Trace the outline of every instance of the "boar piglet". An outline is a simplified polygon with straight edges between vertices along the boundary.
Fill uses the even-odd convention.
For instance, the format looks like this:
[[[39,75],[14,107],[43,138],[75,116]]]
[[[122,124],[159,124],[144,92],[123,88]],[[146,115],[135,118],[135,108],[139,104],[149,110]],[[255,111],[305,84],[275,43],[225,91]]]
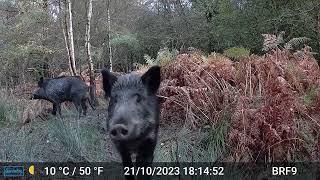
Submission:
[[[83,110],[83,114],[86,115],[87,109],[87,102],[88,100],[92,108],[93,108],[89,95],[89,87],[83,82],[79,76],[64,76],[60,77],[48,79],[41,77],[38,83],[39,89],[33,92],[31,99],[43,99],[49,101],[53,104],[53,109],[52,114],[56,115],[57,110],[61,117],[61,103],[68,101],[72,101],[78,111],[79,115],[79,119]]]
[[[160,84],[160,67],[154,66],[149,69],[146,73],[141,76],[134,73],[123,75],[117,78],[113,74],[106,70],[102,70],[103,84],[103,90],[104,88],[106,98],[110,98],[108,112],[107,128],[111,139],[122,158],[123,167],[133,167],[131,155],[136,154],[136,161],[135,165],[138,167],[148,167],[152,165],[154,151],[156,144],[159,125],[159,103],[156,94]],[[138,175],[138,179],[149,179],[152,177]],[[135,176],[125,176],[127,180],[133,180]]]

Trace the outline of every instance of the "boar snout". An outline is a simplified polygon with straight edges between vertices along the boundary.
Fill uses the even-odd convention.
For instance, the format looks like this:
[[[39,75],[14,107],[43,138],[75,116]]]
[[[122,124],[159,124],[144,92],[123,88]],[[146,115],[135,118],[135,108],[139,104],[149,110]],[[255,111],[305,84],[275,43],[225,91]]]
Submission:
[[[117,124],[113,126],[110,130],[110,135],[113,140],[127,140],[129,138],[130,132],[129,134],[129,129],[126,125],[122,124]]]

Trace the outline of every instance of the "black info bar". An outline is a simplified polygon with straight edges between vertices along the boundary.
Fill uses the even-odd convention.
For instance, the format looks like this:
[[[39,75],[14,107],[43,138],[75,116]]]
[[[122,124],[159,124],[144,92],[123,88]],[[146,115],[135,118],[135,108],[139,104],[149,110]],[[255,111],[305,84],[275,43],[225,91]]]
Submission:
[[[218,162],[203,162],[199,163],[185,162],[176,163],[166,162],[157,162],[150,166],[139,167],[141,166],[124,167],[121,163],[115,162],[76,163],[70,162],[61,163],[47,162],[35,162],[33,163],[30,162],[26,163],[0,163],[1,166],[0,179],[11,178],[20,179],[106,179],[125,179],[124,176],[152,176],[152,179],[167,180],[196,180],[225,179],[303,179],[320,180],[320,163],[312,163],[308,162],[302,163],[244,163]]]

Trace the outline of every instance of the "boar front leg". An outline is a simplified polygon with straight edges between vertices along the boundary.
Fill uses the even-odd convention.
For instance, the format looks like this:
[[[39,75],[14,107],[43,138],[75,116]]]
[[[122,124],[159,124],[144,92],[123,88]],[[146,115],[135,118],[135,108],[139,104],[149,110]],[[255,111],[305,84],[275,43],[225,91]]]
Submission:
[[[145,169],[152,166],[154,152],[156,144],[155,140],[149,139],[145,141],[142,146],[141,145],[137,154],[137,156],[136,163],[137,167],[145,167]],[[152,179],[152,176],[150,176],[144,175],[139,173],[137,179],[138,180],[148,180]]]
[[[56,115],[57,110],[57,106],[53,103],[53,107],[52,112],[53,115]]]
[[[121,156],[123,166],[123,170],[126,170],[124,169],[125,167],[132,168],[133,166],[132,160],[131,158],[131,154],[126,149],[122,148],[118,148]],[[125,179],[128,180],[135,180],[135,179],[134,175],[125,175]]]

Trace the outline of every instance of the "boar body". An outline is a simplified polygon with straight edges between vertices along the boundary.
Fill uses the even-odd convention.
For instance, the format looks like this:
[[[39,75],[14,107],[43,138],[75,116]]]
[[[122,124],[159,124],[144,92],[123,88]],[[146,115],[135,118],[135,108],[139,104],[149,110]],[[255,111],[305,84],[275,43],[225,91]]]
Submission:
[[[32,94],[32,99],[43,99],[49,101],[53,104],[53,109],[52,114],[56,115],[57,111],[61,117],[61,103],[68,101],[72,101],[79,113],[79,118],[82,113],[86,116],[87,108],[87,100],[92,107],[91,101],[89,95],[89,87],[81,80],[79,76],[64,76],[62,77],[47,79],[41,78],[38,84],[39,88]]]

